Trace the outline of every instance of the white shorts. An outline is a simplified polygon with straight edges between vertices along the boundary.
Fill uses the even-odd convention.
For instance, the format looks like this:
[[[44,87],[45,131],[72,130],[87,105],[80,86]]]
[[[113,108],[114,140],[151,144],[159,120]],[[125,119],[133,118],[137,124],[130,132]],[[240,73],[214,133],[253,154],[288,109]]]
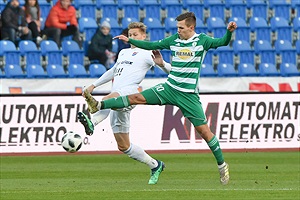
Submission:
[[[128,107],[116,110],[111,110],[110,115],[110,120],[112,129],[114,134],[119,133],[129,133],[130,125],[130,114],[131,110],[136,106],[134,105]],[[135,87],[129,86],[131,87],[127,87],[123,88],[113,91],[119,93],[120,96],[126,96],[126,95],[138,93],[138,91],[136,87]]]

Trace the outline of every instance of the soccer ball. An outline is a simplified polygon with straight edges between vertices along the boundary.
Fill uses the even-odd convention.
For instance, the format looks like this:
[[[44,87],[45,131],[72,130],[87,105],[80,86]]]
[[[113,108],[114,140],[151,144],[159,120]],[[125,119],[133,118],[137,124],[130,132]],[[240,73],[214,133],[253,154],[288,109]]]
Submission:
[[[81,136],[79,134],[72,131],[67,131],[63,136],[61,142],[62,147],[68,152],[73,153],[77,152],[81,147],[83,142]]]

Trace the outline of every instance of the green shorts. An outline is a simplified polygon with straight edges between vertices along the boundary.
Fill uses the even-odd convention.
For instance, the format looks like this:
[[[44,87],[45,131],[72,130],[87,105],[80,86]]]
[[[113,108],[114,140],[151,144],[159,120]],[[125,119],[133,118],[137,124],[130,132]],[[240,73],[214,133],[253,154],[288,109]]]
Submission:
[[[145,98],[147,102],[148,105],[174,105],[178,107],[182,112],[184,117],[188,118],[194,126],[199,126],[205,124],[207,124],[207,120],[200,101],[199,95],[195,93],[187,93],[179,91],[171,87],[167,84],[166,83],[162,83],[141,92],[141,93]]]

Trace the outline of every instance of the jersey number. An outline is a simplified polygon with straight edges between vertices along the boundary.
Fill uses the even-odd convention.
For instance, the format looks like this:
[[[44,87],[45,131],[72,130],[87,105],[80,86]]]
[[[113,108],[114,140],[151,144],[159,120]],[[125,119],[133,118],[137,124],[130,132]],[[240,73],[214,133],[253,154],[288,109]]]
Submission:
[[[157,85],[156,87],[155,85],[156,91],[158,91],[159,92],[164,90],[164,87],[161,85]]]

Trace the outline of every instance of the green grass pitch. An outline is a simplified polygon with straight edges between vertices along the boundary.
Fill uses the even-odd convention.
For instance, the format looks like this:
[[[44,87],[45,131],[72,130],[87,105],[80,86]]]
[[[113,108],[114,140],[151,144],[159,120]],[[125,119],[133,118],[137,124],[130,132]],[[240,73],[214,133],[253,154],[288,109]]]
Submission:
[[[105,199],[131,200],[135,199],[146,200],[175,200],[180,199],[189,200],[206,199],[210,200],[221,199],[239,200],[243,199],[266,200],[300,199],[300,157],[299,152],[260,152],[224,153],[225,157],[230,166],[231,179],[229,185],[223,186],[219,183],[219,175],[215,161],[211,153],[154,154],[155,158],[163,160],[166,164],[166,169],[161,175],[157,185],[147,185],[150,174],[150,171],[147,166],[130,159],[125,155],[120,154],[112,155],[92,155],[72,154],[52,156],[1,156],[0,200],[33,200],[37,199],[44,200],[88,200]]]

